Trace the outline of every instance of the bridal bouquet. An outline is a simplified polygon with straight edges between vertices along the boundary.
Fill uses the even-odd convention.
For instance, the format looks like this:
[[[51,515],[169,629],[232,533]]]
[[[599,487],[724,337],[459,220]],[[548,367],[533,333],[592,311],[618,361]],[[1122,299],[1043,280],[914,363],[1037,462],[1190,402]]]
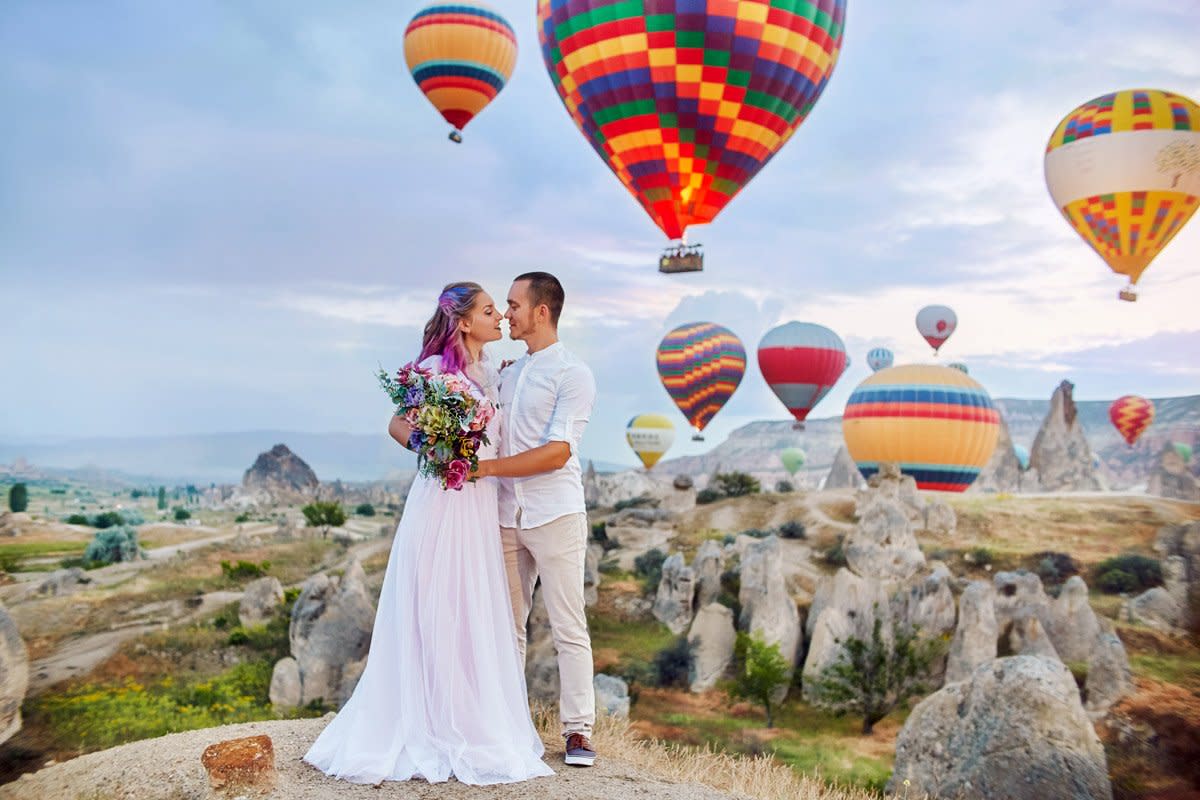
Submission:
[[[468,380],[457,375],[433,372],[409,363],[392,376],[381,368],[377,374],[380,385],[396,405],[396,414],[404,417],[413,430],[408,444],[418,455],[418,470],[422,475],[438,479],[444,489],[461,490],[471,472],[478,464],[478,451],[481,446],[490,444],[485,428],[496,412],[491,402],[479,400],[471,394]]]

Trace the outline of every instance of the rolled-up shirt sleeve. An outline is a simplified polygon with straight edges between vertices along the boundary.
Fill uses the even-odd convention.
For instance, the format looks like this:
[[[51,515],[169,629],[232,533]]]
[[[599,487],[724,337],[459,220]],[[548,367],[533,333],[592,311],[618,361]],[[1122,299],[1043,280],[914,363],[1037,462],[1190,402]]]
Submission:
[[[593,409],[596,391],[594,378],[589,368],[582,364],[575,364],[565,371],[559,384],[555,402],[555,407],[541,444],[559,441],[568,443],[572,455],[578,456],[583,434]]]

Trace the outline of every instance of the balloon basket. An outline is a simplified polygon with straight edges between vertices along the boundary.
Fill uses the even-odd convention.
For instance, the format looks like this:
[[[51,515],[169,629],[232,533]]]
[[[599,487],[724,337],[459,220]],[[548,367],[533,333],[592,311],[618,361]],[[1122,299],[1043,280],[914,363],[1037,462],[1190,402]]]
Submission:
[[[798,431],[802,431],[806,430],[805,422],[801,421],[797,421],[793,423],[792,429]]]
[[[701,434],[697,433],[692,436],[692,441],[704,441],[704,437]]]
[[[457,144],[462,143],[463,139],[462,134],[458,129],[451,131],[448,136],[449,140]]]
[[[691,245],[680,244],[666,248],[660,257],[659,268],[660,273],[672,274],[686,272],[703,271],[703,253],[701,244]]]
[[[1130,285],[1119,292],[1118,296],[1121,301],[1136,302],[1138,297],[1135,289]]]

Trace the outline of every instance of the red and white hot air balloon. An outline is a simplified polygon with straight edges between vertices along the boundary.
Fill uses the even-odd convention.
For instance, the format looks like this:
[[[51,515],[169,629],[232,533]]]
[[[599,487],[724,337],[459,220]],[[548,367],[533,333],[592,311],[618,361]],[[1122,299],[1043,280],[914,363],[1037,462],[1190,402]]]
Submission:
[[[935,354],[956,329],[957,321],[955,312],[950,307],[939,305],[930,305],[921,309],[916,316],[916,325],[919,332],[933,348]]]
[[[835,332],[821,325],[799,322],[788,322],[767,332],[759,344],[757,356],[761,373],[771,389],[797,421],[796,427],[802,429],[805,418],[812,409],[828,392],[845,371],[848,359],[843,341]]]

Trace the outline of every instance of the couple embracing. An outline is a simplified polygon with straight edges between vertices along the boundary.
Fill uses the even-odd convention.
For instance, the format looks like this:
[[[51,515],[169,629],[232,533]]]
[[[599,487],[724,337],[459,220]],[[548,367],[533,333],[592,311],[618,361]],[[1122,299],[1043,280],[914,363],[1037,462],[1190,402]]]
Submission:
[[[524,677],[526,630],[535,583],[539,577],[556,649],[561,686],[560,713],[566,764],[590,767],[596,756],[589,741],[595,717],[591,649],[585,614],[583,579],[588,530],[578,449],[596,397],[591,370],[558,342],[557,323],[565,301],[561,283],[551,274],[531,271],[514,280],[503,312],[477,283],[457,283],[446,286],[424,331],[420,367],[465,379],[477,401],[499,408],[487,424],[488,444],[479,449],[479,468],[460,491],[446,491],[437,480],[419,474],[411,487],[393,543],[379,599],[367,664],[351,697],[303,758],[329,775],[361,784],[418,777],[437,783],[452,776],[467,784],[509,783],[554,773],[542,760],[543,745],[531,721]],[[501,319],[509,320],[511,338],[525,342],[527,354],[501,371],[490,363],[483,346],[501,338]],[[407,448],[412,430],[403,416],[395,416],[388,432]]]

